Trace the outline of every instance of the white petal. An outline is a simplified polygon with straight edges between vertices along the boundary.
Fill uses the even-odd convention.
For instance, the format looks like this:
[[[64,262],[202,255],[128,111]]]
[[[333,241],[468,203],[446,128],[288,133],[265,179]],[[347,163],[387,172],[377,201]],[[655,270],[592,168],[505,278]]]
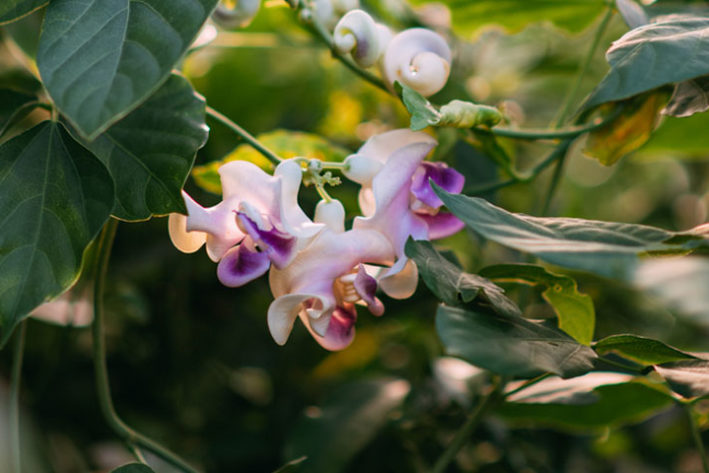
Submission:
[[[323,229],[325,225],[312,222],[299,206],[297,197],[302,178],[302,167],[294,160],[287,160],[280,163],[275,170],[274,175],[279,181],[280,188],[278,205],[279,209],[278,214],[285,231],[299,238],[308,238],[313,236]]]
[[[187,216],[176,213],[171,213],[168,218],[168,227],[170,239],[175,247],[183,253],[193,253],[199,250],[206,241],[207,233],[196,231],[188,232],[186,228],[187,224]]]
[[[267,315],[267,321],[270,333],[277,344],[281,345],[285,344],[292,330],[294,322],[302,308],[302,303],[315,296],[309,294],[288,294],[274,300],[269,307]]]
[[[438,142],[431,136],[422,132],[415,132],[408,129],[396,129],[370,137],[358,151],[357,154],[370,157],[382,163],[386,162],[390,155],[399,149],[410,144],[417,143],[429,143],[432,149]]]
[[[383,272],[379,280],[379,286],[387,295],[395,299],[405,299],[412,296],[416,289],[418,282],[418,272],[417,267],[413,261],[406,258],[400,258],[395,265]]]

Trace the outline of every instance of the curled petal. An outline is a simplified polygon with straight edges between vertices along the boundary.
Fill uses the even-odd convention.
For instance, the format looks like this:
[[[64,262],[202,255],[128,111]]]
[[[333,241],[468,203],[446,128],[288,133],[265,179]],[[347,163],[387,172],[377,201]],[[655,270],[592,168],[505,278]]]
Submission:
[[[268,174],[256,165],[246,161],[232,161],[222,165],[218,170],[222,186],[223,200],[237,203],[231,210],[237,210],[239,202],[247,202],[264,214],[269,215],[279,215],[279,198],[281,184],[277,178]]]
[[[226,251],[243,239],[244,233],[238,228],[233,210],[236,205],[234,201],[223,201],[213,207],[207,208],[202,207],[183,191],[183,195],[188,211],[188,216],[186,222],[186,231],[191,232],[204,232],[206,236],[207,253],[213,261],[219,261]]]
[[[406,257],[402,257],[390,268],[383,271],[379,279],[379,285],[388,296],[397,299],[405,299],[411,297],[415,292],[418,282],[418,269],[414,262]]]
[[[298,203],[298,193],[302,178],[302,169],[298,163],[294,160],[287,160],[280,163],[276,168],[274,172],[274,178],[279,179],[280,190],[278,197],[278,215],[285,231],[299,238],[310,238],[323,229],[324,225],[320,223],[313,223],[307,216],[300,207]]]
[[[315,335],[314,337],[323,348],[332,351],[337,351],[345,348],[350,345],[355,335],[355,324],[357,317],[356,310],[352,304],[347,304],[344,306],[338,306],[331,314],[325,335],[322,337]]]
[[[408,129],[396,129],[370,137],[358,151],[357,155],[365,156],[384,164],[392,154],[399,149],[410,144],[419,143],[429,144],[429,151],[438,143],[432,136],[422,132],[415,132]]]
[[[295,238],[272,227],[267,229],[260,228],[255,222],[239,211],[236,215],[240,225],[246,232],[254,243],[276,267],[282,268],[289,264],[295,255],[296,240]]]
[[[349,12],[342,17],[335,27],[333,38],[335,47],[340,54],[351,53],[353,60],[362,67],[370,67],[376,63],[383,51],[383,47],[380,43],[380,32],[376,24],[370,15],[362,10],[356,9]]]
[[[257,13],[260,7],[261,0],[237,0],[232,8],[228,7],[222,3],[219,4],[212,15],[213,20],[219,25],[226,28],[241,28],[249,25]]]
[[[345,216],[345,211],[341,201],[335,200],[329,202],[322,200],[316,205],[314,220],[317,223],[321,223],[326,224],[327,228],[337,233],[343,233],[345,230],[344,222]]]
[[[314,0],[312,3],[313,9],[313,13],[316,19],[321,23],[329,30],[331,30],[337,22],[338,17],[335,12],[334,6],[332,0]]]
[[[365,269],[364,265],[360,265],[359,269],[354,281],[354,286],[357,292],[362,298],[362,299],[367,305],[370,312],[376,316],[381,316],[384,311],[384,304],[377,298],[375,296],[378,285],[376,279],[368,274]]]
[[[429,181],[430,180],[445,190],[450,193],[457,193],[461,192],[464,186],[465,180],[464,176],[454,169],[441,162],[423,162],[414,175],[412,180],[411,191],[415,197],[426,205],[433,208],[437,208],[443,205],[443,203],[434,192]]]
[[[267,272],[270,266],[270,259],[266,253],[257,251],[247,238],[242,244],[230,249],[222,258],[219,263],[217,269],[217,274],[218,278],[225,286],[232,287],[239,287],[247,283],[256,279]]]
[[[433,240],[447,237],[456,233],[464,228],[465,224],[453,214],[448,212],[440,212],[435,215],[419,215],[419,218],[425,221],[428,228],[428,239]]]
[[[171,213],[168,218],[168,227],[170,239],[175,247],[183,253],[193,253],[199,250],[206,241],[207,233],[197,231],[187,232],[187,216],[176,213]]]
[[[423,28],[413,28],[405,30],[393,37],[386,49],[382,65],[384,75],[392,86],[395,81],[400,81],[425,96],[430,96],[442,89],[448,79],[450,71],[451,51],[444,39],[433,31]]]

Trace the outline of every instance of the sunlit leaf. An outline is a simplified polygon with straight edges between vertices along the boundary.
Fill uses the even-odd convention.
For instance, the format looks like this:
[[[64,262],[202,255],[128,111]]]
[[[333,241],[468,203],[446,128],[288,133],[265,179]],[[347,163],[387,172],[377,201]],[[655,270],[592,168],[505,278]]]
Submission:
[[[559,328],[583,344],[589,345],[593,338],[595,323],[595,312],[593,302],[589,296],[578,291],[576,281],[569,277],[552,273],[539,266],[523,264],[504,264],[483,268],[479,274],[496,282],[511,282],[532,285],[541,285],[545,287],[542,296],[553,308],[559,321]]]
[[[283,130],[275,130],[256,136],[259,141],[283,159],[288,159],[296,157],[302,157],[318,159],[325,161],[341,161],[350,154],[348,150],[333,144],[319,135],[302,132]],[[217,194],[221,194],[221,185],[218,172],[220,166],[231,161],[240,160],[252,162],[267,171],[273,171],[272,163],[248,144],[242,144],[222,160],[211,162],[205,165],[194,167],[192,175],[199,186],[208,191]]]
[[[173,74],[164,85],[144,103],[93,141],[84,143],[108,168],[116,184],[116,202],[113,213],[116,217],[126,220],[143,220],[155,215],[162,215],[172,212],[186,213],[185,205],[180,192],[192,166],[196,152],[206,142],[208,131],[205,122],[205,104],[203,99],[195,93],[185,78]]]
[[[593,368],[593,360],[598,356],[589,347],[580,344],[563,332],[517,317],[504,316],[499,314],[468,310],[440,305],[436,317],[436,328],[447,354],[459,357],[475,365],[500,374],[529,377],[549,372],[566,378],[581,375]]]
[[[497,413],[508,421],[548,425],[566,430],[585,431],[639,422],[674,404],[672,397],[660,388],[640,382],[631,382],[627,383],[597,386],[593,391],[598,400],[592,403],[583,405],[575,405],[556,403],[537,403],[507,402],[498,407]]]
[[[677,233],[653,227],[641,225],[570,218],[544,218],[511,213],[495,206],[483,199],[448,193],[434,185],[434,189],[448,208],[470,228],[486,238],[518,250],[533,254],[550,263],[569,268],[583,270],[609,277],[628,278],[633,275],[640,255],[657,254],[686,253],[698,248],[709,248],[709,237],[702,233],[701,227],[685,232]]]
[[[685,360],[693,360],[697,357],[679,350],[660,341],[644,337],[627,334],[609,336],[597,342],[592,347],[600,354],[605,354],[610,352],[615,353],[623,357],[641,364],[650,365]]]
[[[599,398],[595,393],[594,389],[606,385],[625,383],[633,380],[634,376],[627,374],[608,372],[593,372],[569,379],[565,379],[555,376],[548,377],[529,386],[523,387],[526,381],[520,381],[508,383],[507,392],[517,391],[506,397],[508,401],[518,403],[553,404],[576,405],[591,404],[597,402]]]
[[[181,58],[216,4],[218,0],[53,0],[48,6],[44,20],[37,59],[40,74],[56,106],[83,135],[91,140],[136,107],[156,90],[168,77],[174,66]]]
[[[130,464],[124,465],[113,470],[109,473],[154,473],[154,471],[148,466],[142,463],[132,463]]]
[[[0,4],[0,24],[11,22],[21,18],[30,13],[42,7],[47,4],[49,0],[3,0]]]
[[[464,0],[442,0],[451,9],[454,29],[458,34],[468,37],[480,28],[491,24],[502,26],[511,31],[518,31],[532,23],[549,21],[560,27],[573,32],[578,32],[587,26],[601,13],[606,5],[603,0],[478,0],[474,1]]]
[[[520,311],[516,304],[504,295],[504,290],[487,279],[473,274],[466,273],[438,253],[429,241],[416,241],[408,239],[405,249],[406,255],[416,263],[420,276],[431,291],[445,304],[453,306],[467,303],[479,298],[494,310],[506,315],[520,315]]]
[[[690,398],[703,397],[709,395],[709,361],[705,360],[689,360],[665,364],[653,367],[659,374],[668,381],[673,390],[686,398]]]
[[[647,142],[658,123],[661,111],[667,102],[668,94],[660,91],[634,100],[614,105],[623,107],[620,115],[609,123],[589,133],[584,150],[585,154],[596,159],[602,164],[609,166],[615,163],[626,155],[638,149]]]
[[[656,22],[633,29],[612,44],[606,55],[611,69],[582,106],[585,110],[607,102],[621,100],[659,87],[666,84],[684,81],[709,74],[709,18],[705,17],[681,16],[677,17],[669,16]]]
[[[662,113],[677,117],[687,117],[697,113],[703,112],[709,109],[709,74],[677,84],[668,104]]]
[[[440,120],[440,114],[425,97],[415,90],[400,82],[395,82],[395,87],[401,91],[402,99],[404,104],[411,116],[410,125],[411,130],[416,131],[424,129],[430,125],[436,125]]]
[[[307,471],[315,473],[336,473],[343,470],[354,455],[367,445],[386,424],[388,414],[400,405],[409,392],[410,386],[406,380],[386,378],[373,380],[354,382],[344,386],[331,394],[321,407],[308,409],[289,436],[285,454],[287,458],[307,455]]]
[[[44,122],[0,146],[0,264],[0,345],[8,339],[15,325],[33,309],[46,300],[59,294],[69,287],[77,278],[84,250],[109,216],[114,200],[112,180],[103,165],[89,152],[74,141],[61,125],[53,122]]]

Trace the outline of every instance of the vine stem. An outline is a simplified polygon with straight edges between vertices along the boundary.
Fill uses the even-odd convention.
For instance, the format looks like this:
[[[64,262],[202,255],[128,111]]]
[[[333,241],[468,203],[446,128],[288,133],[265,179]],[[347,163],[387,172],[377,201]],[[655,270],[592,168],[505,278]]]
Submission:
[[[704,473],[709,473],[709,463],[706,452],[696,420],[693,414],[692,405],[684,403],[682,406],[686,413],[687,414],[693,439],[696,447],[701,458]]]
[[[503,387],[501,382],[497,382],[486,396],[480,402],[470,416],[455,435],[449,446],[439,458],[430,473],[443,473],[466,441],[482,420],[483,416],[502,396],[502,391]]]
[[[277,154],[268,148],[246,130],[218,111],[207,105],[206,110],[207,115],[213,118],[229,128],[246,141],[250,145],[275,165],[278,165],[282,160]]]
[[[21,376],[25,343],[26,321],[22,321],[15,336],[13,351],[13,359],[11,373],[9,416],[11,442],[11,453],[13,473],[21,473],[21,447],[20,434],[19,411],[19,398],[21,382]]]
[[[187,473],[199,473],[195,469],[177,455],[151,439],[134,430],[123,422],[115,411],[110,391],[110,387],[106,363],[106,354],[105,341],[103,335],[104,326],[103,295],[108,264],[112,246],[116,231],[118,220],[111,218],[105,225],[99,238],[97,264],[95,271],[94,300],[94,320],[92,326],[94,367],[98,399],[104,418],[111,429],[127,443],[145,448],[180,470]]]

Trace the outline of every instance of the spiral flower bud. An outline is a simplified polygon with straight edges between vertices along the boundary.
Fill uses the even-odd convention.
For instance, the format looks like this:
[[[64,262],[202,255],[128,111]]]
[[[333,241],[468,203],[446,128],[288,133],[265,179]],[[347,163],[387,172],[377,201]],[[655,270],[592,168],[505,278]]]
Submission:
[[[334,41],[337,51],[341,54],[351,53],[353,60],[362,67],[370,67],[376,63],[383,51],[383,48],[380,40],[381,34],[380,29],[369,14],[361,10],[352,10],[343,16],[337,24],[334,31]]]
[[[226,28],[241,28],[249,25],[259,10],[261,0],[237,0],[233,8],[227,7],[221,2],[217,7],[212,16],[215,22],[219,25]]]
[[[430,96],[442,89],[448,79],[450,71],[451,51],[444,39],[435,32],[422,28],[413,28],[404,31],[394,36],[389,43],[385,51],[382,65],[383,73],[389,83],[393,85],[394,81],[399,81],[425,96]]]

